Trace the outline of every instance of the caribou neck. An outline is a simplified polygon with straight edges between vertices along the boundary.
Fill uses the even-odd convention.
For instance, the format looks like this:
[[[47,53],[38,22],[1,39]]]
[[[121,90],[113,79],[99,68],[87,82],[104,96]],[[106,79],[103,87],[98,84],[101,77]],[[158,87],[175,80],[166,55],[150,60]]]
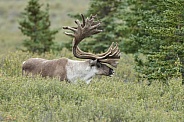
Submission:
[[[67,75],[67,79],[72,82],[75,82],[80,79],[85,81],[86,83],[90,83],[91,79],[96,75],[97,71],[96,67],[91,67],[89,63],[90,60],[83,61],[79,61],[71,60],[69,59],[67,64],[66,67]]]

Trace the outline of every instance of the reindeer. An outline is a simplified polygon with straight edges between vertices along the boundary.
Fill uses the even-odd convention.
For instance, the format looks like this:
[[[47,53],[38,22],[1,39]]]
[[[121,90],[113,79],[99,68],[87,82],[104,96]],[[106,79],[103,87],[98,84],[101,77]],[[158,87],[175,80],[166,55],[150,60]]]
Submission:
[[[120,51],[116,42],[116,44],[113,42],[106,52],[101,54],[95,54],[87,52],[82,51],[78,46],[79,43],[85,38],[90,36],[102,32],[97,28],[100,26],[100,22],[96,21],[95,20],[96,16],[89,16],[91,17],[85,19],[83,15],[81,14],[82,19],[82,23],[81,24],[79,20],[74,21],[77,25],[77,27],[63,27],[63,29],[69,30],[73,32],[74,33],[71,33],[65,32],[66,35],[73,37],[73,42],[72,51],[74,56],[81,59],[85,59],[84,61],[70,60],[72,59],[64,58],[56,59],[52,60],[48,60],[40,58],[31,58],[26,61],[23,62],[22,68],[22,72],[25,76],[29,75],[33,76],[37,75],[41,75],[43,77],[49,77],[53,78],[56,77],[60,79],[60,81],[66,80],[67,81],[71,82],[75,82],[80,79],[84,81],[88,84],[96,74],[97,75],[113,76],[114,72],[113,68],[117,68],[118,61],[120,58]]]

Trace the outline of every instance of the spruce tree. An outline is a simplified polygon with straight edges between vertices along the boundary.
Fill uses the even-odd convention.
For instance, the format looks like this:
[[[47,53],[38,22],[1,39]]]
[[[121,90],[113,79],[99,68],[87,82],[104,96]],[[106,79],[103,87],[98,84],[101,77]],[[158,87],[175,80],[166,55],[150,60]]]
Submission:
[[[149,81],[154,80],[159,80],[167,83],[168,79],[182,75],[182,82],[184,85],[184,62],[183,64],[184,52],[183,28],[184,18],[183,14],[184,8],[182,0],[169,0],[163,1],[147,0],[141,1],[143,0],[138,0],[131,3],[133,7],[132,12],[135,14],[137,18],[141,18],[140,20],[136,19],[135,26],[139,31],[134,31],[133,36],[134,37],[131,41],[134,43],[138,43],[139,48],[137,50],[138,53],[142,53],[146,56],[145,60],[135,55],[135,59],[137,63],[136,70],[140,73],[142,77],[148,79]],[[127,21],[131,26],[132,21]],[[131,47],[127,45],[127,48],[131,48]]]
[[[149,55],[149,58],[155,60],[154,62],[153,62],[149,60],[148,61],[153,63],[156,67],[153,69],[155,69],[151,75],[158,79],[163,79],[166,81],[171,78],[176,77],[182,76],[182,84],[184,84],[184,69],[183,71],[184,65],[184,38],[183,32],[184,22],[184,18],[183,14],[184,10],[184,5],[182,0],[169,0],[167,1],[161,1],[156,5],[160,8],[164,8],[164,9],[159,15],[155,21],[148,21],[148,25],[150,25],[150,26],[147,30],[155,39],[159,39],[161,40],[159,44],[159,50],[154,52],[153,54]]]
[[[50,50],[54,43],[53,40],[56,33],[58,33],[59,29],[51,30],[50,29],[51,23],[49,19],[49,5],[47,4],[45,11],[43,10],[41,10],[42,5],[39,4],[39,0],[30,0],[25,10],[22,14],[22,17],[19,23],[20,24],[19,28],[23,34],[29,37],[29,38],[24,40],[23,44],[26,48],[28,52],[29,51],[35,53],[44,53]]]

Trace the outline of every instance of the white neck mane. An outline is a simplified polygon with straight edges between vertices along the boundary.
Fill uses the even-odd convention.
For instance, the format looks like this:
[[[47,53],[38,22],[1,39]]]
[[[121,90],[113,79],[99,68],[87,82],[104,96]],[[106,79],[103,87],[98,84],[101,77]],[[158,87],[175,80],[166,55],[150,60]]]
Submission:
[[[89,61],[80,61],[68,60],[68,62],[66,66],[67,75],[67,79],[72,82],[75,82],[80,79],[85,81],[87,84],[90,83],[91,79],[96,75],[97,71],[96,67],[92,67],[89,65]]]

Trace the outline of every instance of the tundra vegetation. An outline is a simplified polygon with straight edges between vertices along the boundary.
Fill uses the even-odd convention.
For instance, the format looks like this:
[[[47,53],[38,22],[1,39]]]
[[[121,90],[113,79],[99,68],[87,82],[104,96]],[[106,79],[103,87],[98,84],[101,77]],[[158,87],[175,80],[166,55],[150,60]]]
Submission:
[[[113,77],[95,77],[89,85],[79,80],[77,84],[73,84],[62,82],[57,79],[43,78],[38,76],[34,78],[23,77],[21,69],[22,62],[31,57],[38,57],[48,59],[55,59],[65,57],[76,60],[71,51],[65,48],[58,52],[52,51],[41,54],[23,52],[16,49],[21,47],[20,44],[25,37],[19,32],[16,19],[20,16],[17,8],[25,8],[26,2],[18,1],[6,1],[2,0],[0,3],[1,16],[0,21],[0,42],[0,50],[0,121],[24,122],[27,121],[39,122],[72,121],[72,122],[95,121],[101,122],[108,121],[157,121],[162,122],[184,121],[184,87],[182,84],[182,61],[181,56],[182,52],[182,32],[182,23],[180,27],[174,26],[163,35],[160,32],[166,32],[159,29],[165,29],[171,26],[167,26],[160,28],[157,27],[162,18],[159,18],[160,11],[164,11],[165,16],[161,15],[165,20],[169,20],[169,24],[182,22],[182,20],[175,21],[172,12],[176,12],[183,7],[183,2],[180,0],[154,1],[152,0],[144,4],[139,0],[135,1],[133,0],[125,4],[120,3],[122,6],[113,14],[102,19],[102,21],[108,19],[112,15],[116,21],[108,21],[112,23],[117,21],[120,26],[107,26],[107,30],[102,35],[109,32],[109,30],[114,29],[109,36],[115,39],[119,34],[124,36],[118,38],[123,45],[127,45],[120,49],[126,53],[135,52],[142,53],[135,55],[122,53],[116,72]],[[67,17],[62,11],[68,10],[66,12],[73,14],[73,11],[81,12],[86,11],[89,4],[84,0],[78,0],[77,2],[73,0],[68,0],[68,7],[59,1],[47,0],[50,5],[51,23],[52,27],[64,26],[70,24],[72,25],[73,19]],[[59,45],[61,40],[67,42],[71,39],[63,36],[62,29],[56,36],[55,40]],[[161,54],[161,61],[158,55],[150,55],[154,58],[149,58],[146,53],[157,49],[164,51],[157,54]],[[97,3],[95,7],[106,5],[102,0],[93,0]],[[157,13],[151,14],[150,3]],[[61,16],[61,12],[63,16],[63,24],[57,22],[62,20],[56,17]],[[150,75],[141,74],[144,68],[147,74],[150,67]],[[174,27],[178,27],[177,33],[169,33],[174,31]],[[145,33],[150,36],[141,41]],[[162,64],[159,72],[155,72],[157,67]],[[148,18],[133,15],[149,15]],[[174,35],[176,38],[175,42],[171,43]],[[143,13],[133,13],[136,12],[143,12],[144,8],[148,9]],[[128,5],[132,5],[125,11],[125,9]],[[115,10],[112,8],[106,8],[106,10]],[[119,18],[125,19],[122,21],[116,20]],[[172,76],[170,71],[176,71]],[[137,60],[141,57],[144,62]],[[150,79],[154,80],[148,85]],[[150,46],[155,44],[154,49]],[[111,0],[107,0],[107,2],[114,2]],[[136,9],[130,7],[141,7]],[[160,26],[167,25],[160,23]],[[89,40],[89,43],[96,42]],[[178,19],[183,16],[178,15]],[[107,4],[110,5],[120,5],[116,4]],[[163,56],[167,54],[168,58]],[[137,65],[138,62],[143,65]],[[94,3],[91,1],[90,6]],[[173,20],[168,19],[170,16]],[[93,49],[91,45],[89,49]],[[164,59],[168,59],[166,63]],[[127,20],[132,23],[127,23]],[[59,7],[61,10],[57,11]],[[136,35],[137,31],[140,33]],[[148,5],[147,7],[142,5]],[[128,14],[130,16],[124,16]],[[144,30],[145,26],[147,30]],[[96,36],[94,38],[101,37]],[[126,24],[124,24],[126,19]],[[150,60],[151,64],[149,65]]]

